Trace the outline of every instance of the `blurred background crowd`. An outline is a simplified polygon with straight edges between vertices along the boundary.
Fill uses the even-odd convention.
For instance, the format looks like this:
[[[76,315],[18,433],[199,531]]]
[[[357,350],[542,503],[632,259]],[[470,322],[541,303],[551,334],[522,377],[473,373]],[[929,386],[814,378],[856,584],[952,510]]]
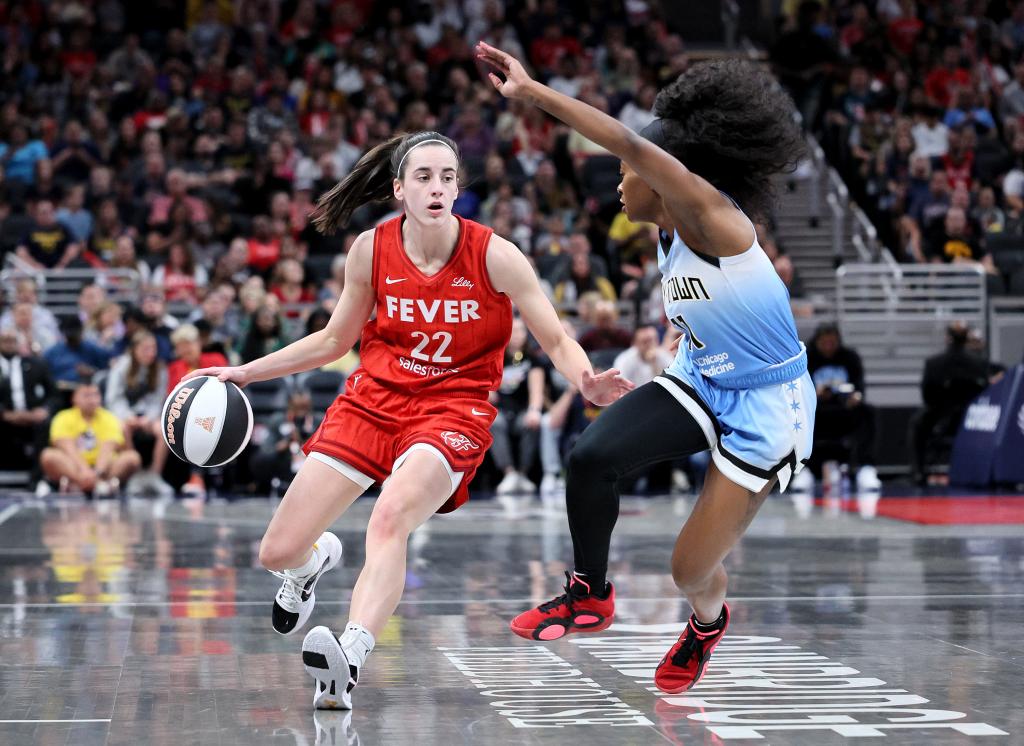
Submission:
[[[371,147],[398,132],[435,128],[460,143],[465,173],[455,212],[491,226],[527,254],[566,324],[600,367],[614,365],[640,384],[668,365],[673,337],[661,311],[655,226],[629,222],[617,202],[618,160],[535,109],[500,98],[475,65],[471,45],[482,38],[523,59],[541,80],[640,129],[650,122],[654,94],[693,64],[671,3],[465,0],[383,3],[372,0],[0,0],[0,252],[5,268],[0,326],[0,436],[6,444],[0,466],[28,471],[40,495],[52,489],[205,494],[209,484],[167,455],[159,437],[160,404],[184,373],[199,366],[250,361],[324,325],[343,287],[345,252],[358,232],[395,213],[397,203],[362,207],[342,236],[322,237],[308,223],[313,204]],[[802,115],[890,245],[907,261],[980,262],[996,292],[1024,293],[1024,276],[994,262],[989,247],[1002,236],[1024,234],[1024,68],[1024,1],[774,2],[778,22],[769,59]],[[558,493],[564,451],[598,412],[550,368],[518,324],[508,348],[489,481],[500,492]],[[260,423],[249,454],[220,478],[232,490],[278,490],[298,467],[300,445],[359,358],[357,351],[306,378],[250,389]],[[856,469],[872,465],[871,416],[844,412],[838,436],[846,460]],[[848,409],[863,404],[863,378],[848,355],[816,380],[823,398],[860,386]],[[758,235],[795,300],[801,296],[799,272],[766,222]],[[699,459],[641,477],[645,485],[682,489],[700,474]],[[73,303],[55,312],[46,291],[60,277],[78,278]],[[96,411],[111,413],[121,428],[99,426]]]
[[[878,230],[882,241],[904,262],[979,263],[989,275],[989,293],[1024,295],[1024,272],[1015,250],[1024,232],[1024,110],[1024,3],[1007,0],[878,0],[874,2],[801,2],[784,22],[770,56],[783,83],[789,88],[803,117]],[[1000,262],[1003,247],[1012,251]]]

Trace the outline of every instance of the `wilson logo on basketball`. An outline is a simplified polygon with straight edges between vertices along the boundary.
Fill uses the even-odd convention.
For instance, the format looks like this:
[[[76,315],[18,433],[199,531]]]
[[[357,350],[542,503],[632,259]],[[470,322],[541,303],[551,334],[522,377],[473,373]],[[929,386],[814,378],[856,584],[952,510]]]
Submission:
[[[188,398],[193,392],[194,388],[184,387],[177,394],[168,412],[166,427],[167,440],[169,444],[174,445],[176,441],[174,434],[174,422],[181,417],[181,408]]]
[[[444,441],[448,446],[457,451],[466,451],[479,449],[480,446],[476,444],[463,434],[452,431],[443,431],[441,434]]]
[[[209,433],[212,433],[213,428],[215,421],[216,417],[208,417],[202,418],[197,416],[194,421],[196,425],[200,426]]]

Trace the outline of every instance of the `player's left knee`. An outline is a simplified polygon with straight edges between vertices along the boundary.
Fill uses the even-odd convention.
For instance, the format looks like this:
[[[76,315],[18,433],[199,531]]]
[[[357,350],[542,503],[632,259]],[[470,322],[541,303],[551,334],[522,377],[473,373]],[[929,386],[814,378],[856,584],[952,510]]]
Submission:
[[[409,511],[395,501],[378,501],[373,510],[367,529],[367,546],[383,541],[407,539],[413,528]]]

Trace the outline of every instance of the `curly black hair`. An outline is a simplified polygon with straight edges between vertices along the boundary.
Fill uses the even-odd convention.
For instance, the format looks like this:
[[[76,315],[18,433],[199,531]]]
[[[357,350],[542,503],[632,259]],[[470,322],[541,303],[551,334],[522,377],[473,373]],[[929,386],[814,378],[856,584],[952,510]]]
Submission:
[[[654,114],[661,119],[664,140],[659,144],[689,168],[735,200],[746,213],[755,219],[768,217],[775,196],[771,178],[774,174],[793,170],[804,152],[805,146],[801,131],[794,117],[794,103],[768,71],[738,57],[697,63],[659,92],[654,104]]]

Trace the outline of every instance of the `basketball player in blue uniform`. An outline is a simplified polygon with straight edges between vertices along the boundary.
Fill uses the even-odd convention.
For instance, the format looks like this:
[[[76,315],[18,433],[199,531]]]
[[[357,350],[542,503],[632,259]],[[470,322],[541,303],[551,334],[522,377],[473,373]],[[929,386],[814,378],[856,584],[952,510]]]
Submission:
[[[811,454],[816,392],[806,370],[806,351],[798,338],[786,289],[760,245],[748,215],[763,216],[771,202],[770,176],[793,166],[801,153],[801,134],[791,118],[792,104],[773,80],[756,66],[734,59],[695,65],[660,93],[653,109],[658,118],[641,133],[634,133],[608,115],[532,80],[514,57],[481,42],[476,56],[494,70],[488,76],[501,95],[535,104],[622,159],[620,196],[630,220],[657,223],[663,236],[658,256],[666,315],[682,335],[674,363],[654,380],[615,402],[584,432],[570,455],[567,479],[567,505],[576,570],[567,576],[566,593],[513,619],[512,630],[527,639],[551,640],[571,632],[598,631],[612,624],[615,591],[606,578],[610,537],[619,513],[616,480],[636,470],[708,449],[713,455],[701,495],[676,540],[671,562],[673,578],[694,609],[685,630],[656,668],[655,683],[662,691],[678,694],[697,683],[729,622],[726,572],[722,563],[776,483],[783,491]]]

